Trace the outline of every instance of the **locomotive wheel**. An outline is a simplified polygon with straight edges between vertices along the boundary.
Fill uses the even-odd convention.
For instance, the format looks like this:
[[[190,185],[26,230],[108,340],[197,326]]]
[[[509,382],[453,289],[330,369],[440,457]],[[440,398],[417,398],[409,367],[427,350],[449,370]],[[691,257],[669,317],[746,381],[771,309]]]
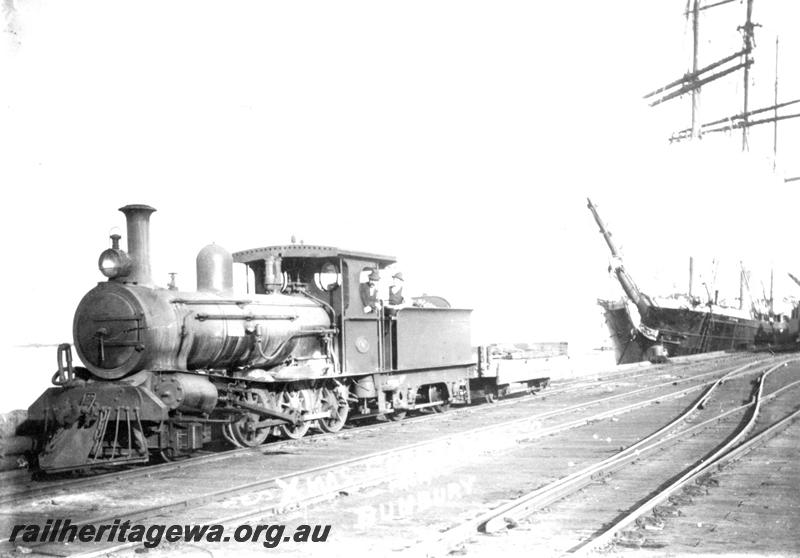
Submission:
[[[236,447],[243,447],[235,438],[233,435],[233,429],[231,424],[223,424],[222,427],[222,432],[223,436],[227,442]]]
[[[434,385],[428,388],[428,401],[431,403],[438,402],[442,403],[431,407],[432,411],[436,413],[441,413],[447,411],[449,408],[449,404],[444,400],[442,390],[438,386]]]
[[[253,413],[249,413],[240,420],[230,425],[230,433],[236,444],[242,447],[255,447],[261,445],[266,439],[270,432],[270,427],[257,428],[254,426],[260,419],[260,415]],[[272,399],[269,394],[264,390],[253,389],[245,393],[245,402],[269,408],[273,408]]]
[[[388,415],[387,416],[388,419],[392,421],[399,421],[403,420],[406,416],[407,412],[404,410],[400,411],[395,411],[395,412]]]
[[[320,399],[322,411],[330,411],[331,417],[318,420],[319,428],[324,432],[332,433],[340,431],[346,422],[349,412],[349,407],[346,400],[340,398],[335,391],[327,387],[322,387],[321,392]]]
[[[159,456],[165,463],[174,461],[175,457],[172,448],[167,448],[158,452]]]
[[[280,397],[282,410],[299,411],[307,410],[308,402],[308,397],[307,390],[297,390],[293,391],[285,391],[281,392]],[[289,424],[283,424],[278,427],[281,434],[285,437],[292,439],[300,439],[306,434],[310,426],[310,422],[304,422],[299,425]]]

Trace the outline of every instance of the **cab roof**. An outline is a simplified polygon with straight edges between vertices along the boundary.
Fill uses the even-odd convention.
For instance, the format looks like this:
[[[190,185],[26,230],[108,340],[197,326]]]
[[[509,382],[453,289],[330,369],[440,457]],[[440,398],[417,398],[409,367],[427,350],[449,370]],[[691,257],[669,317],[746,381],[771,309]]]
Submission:
[[[309,258],[328,259],[341,257],[351,259],[362,260],[377,263],[383,267],[393,264],[397,261],[395,257],[364,252],[345,250],[335,247],[293,243],[295,244],[269,246],[238,251],[232,254],[235,263],[248,263],[263,260],[270,256],[279,256],[283,258]]]

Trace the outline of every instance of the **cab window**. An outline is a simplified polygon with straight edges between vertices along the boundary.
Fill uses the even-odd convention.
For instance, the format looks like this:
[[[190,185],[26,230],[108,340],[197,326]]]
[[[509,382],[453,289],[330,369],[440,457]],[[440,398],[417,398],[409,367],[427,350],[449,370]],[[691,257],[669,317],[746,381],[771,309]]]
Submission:
[[[318,289],[324,292],[335,290],[336,288],[341,286],[342,278],[337,266],[331,262],[324,262],[320,267],[319,271],[314,274],[314,280]]]

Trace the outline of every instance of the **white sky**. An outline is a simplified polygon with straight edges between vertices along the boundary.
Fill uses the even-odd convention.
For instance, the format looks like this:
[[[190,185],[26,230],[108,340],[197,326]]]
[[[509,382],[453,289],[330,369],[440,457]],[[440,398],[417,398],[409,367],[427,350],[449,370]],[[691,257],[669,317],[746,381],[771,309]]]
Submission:
[[[589,194],[611,226],[640,287],[659,295],[685,288],[688,255],[709,275],[718,258],[718,281],[735,280],[740,258],[765,283],[774,264],[778,296],[800,293],[784,272],[800,273],[796,246],[799,184],[771,178],[771,126],[754,134],[749,158],[739,156],[739,136],[707,138],[700,144],[669,146],[665,138],[689,122],[688,99],[649,109],[640,96],[687,71],[689,46],[682,0],[600,2],[460,1],[352,2],[140,2],[5,0],[7,29],[0,38],[0,177],[4,205],[2,291],[7,298],[1,332],[4,344],[69,341],[73,309],[85,291],[102,278],[95,265],[112,226],[125,227],[118,206],[142,202],[156,207],[152,230],[153,272],[162,285],[174,270],[181,288],[194,289],[194,254],[211,240],[232,250],[285,242],[293,234],[308,242],[398,255],[412,292],[444,295],[456,305],[474,307],[475,341],[562,340],[597,347],[605,333],[595,299],[621,293],[606,276],[607,250],[584,204]],[[781,99],[800,98],[798,78],[800,2],[756,0],[757,46],[752,107],[771,105],[775,34],[781,34]],[[744,4],[736,3],[703,14],[701,66],[739,49]],[[741,73],[703,90],[703,121],[741,111]],[[780,175],[799,176],[800,121],[788,121],[780,130]],[[739,294],[735,285],[723,297]]]

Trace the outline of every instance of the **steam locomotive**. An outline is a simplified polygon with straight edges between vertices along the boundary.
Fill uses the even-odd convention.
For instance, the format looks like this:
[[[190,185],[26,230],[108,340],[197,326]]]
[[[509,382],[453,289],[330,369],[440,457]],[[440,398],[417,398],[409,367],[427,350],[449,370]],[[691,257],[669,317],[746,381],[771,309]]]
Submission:
[[[102,252],[97,266],[106,279],[85,295],[76,309],[73,326],[74,349],[84,366],[73,365],[71,344],[58,347],[58,367],[50,387],[32,404],[19,433],[35,438],[33,467],[44,473],[147,462],[155,456],[170,460],[223,441],[241,447],[258,446],[271,435],[299,439],[312,427],[327,432],[339,431],[347,421],[379,416],[397,420],[413,409],[443,410],[450,404],[468,404],[477,396],[490,400],[507,389],[510,382],[491,361],[491,351],[484,347],[473,352],[470,339],[470,310],[451,308],[443,298],[431,297],[428,304],[367,312],[361,300],[360,277],[395,263],[393,257],[304,244],[261,247],[232,254],[212,243],[197,254],[197,292],[157,287],[150,274],[149,223],[154,207],[130,204],[120,209],[127,219],[127,252],[120,248],[120,235],[111,235],[111,247]],[[247,266],[247,293],[233,294],[233,262]],[[547,379],[515,370],[513,381],[531,388],[542,384]]]

